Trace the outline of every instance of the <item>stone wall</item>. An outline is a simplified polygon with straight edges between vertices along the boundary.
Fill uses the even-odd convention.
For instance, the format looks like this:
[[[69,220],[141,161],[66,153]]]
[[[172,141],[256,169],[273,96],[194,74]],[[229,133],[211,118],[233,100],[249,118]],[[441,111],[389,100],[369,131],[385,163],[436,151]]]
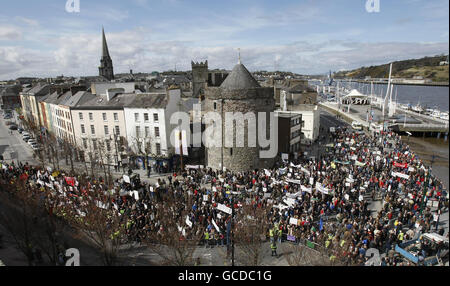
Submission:
[[[227,139],[232,136],[232,147],[224,147],[223,150],[219,147],[210,147],[206,153],[206,165],[214,169],[220,169],[222,161],[222,152],[223,154],[223,164],[227,170],[239,171],[256,169],[257,168],[268,168],[273,165],[274,159],[260,159],[260,146],[257,135],[258,112],[266,112],[266,134],[269,135],[269,120],[270,112],[274,112],[275,101],[273,95],[273,88],[257,88],[246,90],[235,90],[231,91],[218,88],[207,88],[204,108],[203,112],[214,111],[221,115],[223,131],[216,137],[223,147]],[[227,112],[234,113],[241,112],[244,117],[247,115],[251,118],[254,113],[254,128],[248,129],[248,121],[236,122],[226,124],[225,120]],[[243,143],[243,147],[238,147],[236,137],[238,131],[242,132],[244,137]],[[254,139],[255,147],[249,147],[249,132]]]

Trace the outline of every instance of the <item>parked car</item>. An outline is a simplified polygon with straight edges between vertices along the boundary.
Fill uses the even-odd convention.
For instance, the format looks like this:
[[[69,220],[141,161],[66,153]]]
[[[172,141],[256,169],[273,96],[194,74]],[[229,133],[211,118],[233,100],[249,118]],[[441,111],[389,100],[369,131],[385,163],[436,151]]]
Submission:
[[[41,150],[42,148],[42,146],[40,144],[36,143],[34,144],[31,145],[31,146],[33,150]]]
[[[28,135],[29,137],[30,135],[28,132],[24,131],[23,131],[22,134],[22,136]]]
[[[11,130],[16,130],[19,128],[15,125],[12,125],[8,128]]]
[[[32,138],[28,135],[24,135],[26,136],[23,136],[23,140],[26,142],[30,139]]]
[[[20,134],[22,134],[24,130],[24,129],[20,127],[17,129]]]
[[[34,139],[32,138],[28,140],[27,143],[31,145],[34,143],[36,143],[38,142]]]

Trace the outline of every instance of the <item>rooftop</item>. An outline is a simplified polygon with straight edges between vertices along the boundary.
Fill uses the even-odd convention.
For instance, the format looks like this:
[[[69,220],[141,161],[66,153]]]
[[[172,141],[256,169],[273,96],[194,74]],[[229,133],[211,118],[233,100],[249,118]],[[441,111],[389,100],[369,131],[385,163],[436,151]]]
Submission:
[[[260,88],[260,85],[246,68],[244,65],[239,63],[233,69],[221,85],[220,87],[224,89],[232,90],[245,89],[256,88]]]

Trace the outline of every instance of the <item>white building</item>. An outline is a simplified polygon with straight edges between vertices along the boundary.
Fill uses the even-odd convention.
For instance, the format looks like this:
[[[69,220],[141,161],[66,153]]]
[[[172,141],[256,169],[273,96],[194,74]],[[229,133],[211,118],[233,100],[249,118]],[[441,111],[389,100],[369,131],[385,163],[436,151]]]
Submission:
[[[177,88],[170,88],[164,93],[146,93],[136,94],[135,99],[129,104],[124,107],[124,115],[126,127],[126,134],[128,145],[137,159],[138,166],[144,164],[143,160],[147,157],[147,164],[153,164],[157,158],[162,158],[169,159],[174,153],[174,149],[170,142],[170,137],[173,130],[177,125],[170,125],[170,119],[173,113],[180,110],[179,104],[181,97],[181,90]]]
[[[301,132],[303,135],[301,140],[301,144],[309,144],[313,142],[318,138],[320,130],[320,110],[318,109],[318,105],[312,104],[302,104],[298,105],[289,105],[286,109],[281,111],[286,111],[292,114],[302,114],[302,119]]]
[[[85,93],[82,99],[76,105],[71,108],[71,114],[76,142],[86,161],[90,162],[91,159],[97,161],[102,160],[105,164],[112,165],[120,165],[128,163],[128,159],[125,140],[126,136],[125,119],[123,110],[125,106],[133,101],[136,95],[133,93],[125,93],[121,94],[111,93],[96,96],[90,93]]]

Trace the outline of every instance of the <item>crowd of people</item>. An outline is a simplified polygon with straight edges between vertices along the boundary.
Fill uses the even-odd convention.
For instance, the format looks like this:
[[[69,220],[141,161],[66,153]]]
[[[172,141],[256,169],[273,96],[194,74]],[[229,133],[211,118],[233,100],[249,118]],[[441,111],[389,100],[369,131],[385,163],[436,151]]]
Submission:
[[[180,174],[175,173],[153,184],[145,183],[137,176],[125,176],[115,180],[113,186],[106,186],[101,180],[88,184],[108,194],[108,201],[99,207],[114,210],[126,217],[126,237],[128,242],[142,242],[162,236],[165,229],[176,226],[179,232],[180,239],[196,240],[207,247],[218,245],[230,245],[231,215],[234,210],[234,222],[238,224],[243,214],[243,205],[263,210],[268,227],[264,233],[271,242],[272,254],[277,242],[305,243],[319,245],[331,259],[339,259],[344,265],[363,265],[367,262],[366,251],[372,247],[387,255],[382,260],[382,265],[397,265],[405,263],[390,255],[397,244],[420,237],[424,233],[434,231],[444,234],[444,229],[439,227],[439,214],[448,210],[448,192],[443,185],[401,139],[394,132],[382,132],[372,136],[346,128],[336,128],[335,132],[330,134],[331,143],[318,159],[302,158],[289,161],[280,161],[271,169],[262,169],[243,172],[217,171],[207,168],[194,168],[186,170]],[[68,177],[61,173],[25,165],[3,164],[0,173],[0,178],[5,181],[21,179],[44,190],[55,190],[70,197],[81,197],[89,192],[80,187],[79,178]],[[422,257],[428,256],[429,247],[421,252]]]

